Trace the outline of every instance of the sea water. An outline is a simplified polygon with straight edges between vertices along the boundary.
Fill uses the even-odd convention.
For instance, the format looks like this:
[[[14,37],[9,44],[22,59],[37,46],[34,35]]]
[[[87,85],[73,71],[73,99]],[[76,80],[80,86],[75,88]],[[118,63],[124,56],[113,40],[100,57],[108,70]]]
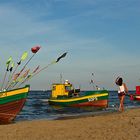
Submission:
[[[117,91],[109,91],[109,104],[108,108],[100,110],[96,110],[96,109],[91,107],[89,108],[55,108],[49,105],[48,102],[49,97],[50,99],[51,92],[49,91],[30,91],[26,102],[22,110],[17,116],[15,120],[15,122],[20,121],[31,120],[44,119],[51,120],[65,118],[73,116],[78,116],[91,115],[95,115],[103,113],[113,112],[118,111],[119,101],[117,93]],[[140,101],[131,101],[127,95],[124,102],[125,109],[128,109],[140,107]],[[134,91],[130,91],[130,93],[134,93]]]

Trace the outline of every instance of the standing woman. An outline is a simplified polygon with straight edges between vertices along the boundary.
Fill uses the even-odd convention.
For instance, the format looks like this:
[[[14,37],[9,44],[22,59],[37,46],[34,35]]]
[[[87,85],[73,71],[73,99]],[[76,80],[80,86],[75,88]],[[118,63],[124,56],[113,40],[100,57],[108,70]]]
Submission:
[[[116,86],[117,84],[119,88],[118,91],[118,95],[120,102],[119,111],[124,111],[124,102],[125,94],[128,93],[128,89],[125,83],[123,83],[123,79],[121,77],[117,77],[116,82],[115,80]]]

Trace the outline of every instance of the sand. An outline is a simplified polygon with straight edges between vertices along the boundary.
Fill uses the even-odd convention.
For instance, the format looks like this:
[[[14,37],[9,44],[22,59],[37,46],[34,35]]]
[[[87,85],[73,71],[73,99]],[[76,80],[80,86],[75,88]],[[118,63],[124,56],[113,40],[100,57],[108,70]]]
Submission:
[[[132,109],[130,110],[126,110],[125,112],[121,113],[114,113],[104,114],[97,116],[92,116],[76,118],[72,118],[61,120],[44,120],[24,121],[10,124],[6,125],[0,125],[0,140],[140,140],[140,109]]]

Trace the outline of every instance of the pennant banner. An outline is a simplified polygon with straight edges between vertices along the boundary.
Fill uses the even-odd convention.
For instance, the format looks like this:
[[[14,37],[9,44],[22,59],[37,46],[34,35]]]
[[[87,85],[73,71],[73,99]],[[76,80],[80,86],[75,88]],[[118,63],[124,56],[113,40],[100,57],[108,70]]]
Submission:
[[[25,78],[28,74],[30,70],[29,68],[28,70],[26,70],[22,77]]]
[[[38,67],[32,72],[34,73],[38,70],[40,66],[36,66]]]
[[[24,61],[28,56],[28,52],[24,52],[22,56],[21,57],[21,61]]]
[[[61,55],[61,56],[57,58],[56,63],[60,61],[60,59],[64,58],[66,56],[67,52],[65,52],[65,53]]]
[[[12,62],[11,66],[9,70],[10,70],[11,73],[13,69],[13,68],[15,64],[16,63]]]

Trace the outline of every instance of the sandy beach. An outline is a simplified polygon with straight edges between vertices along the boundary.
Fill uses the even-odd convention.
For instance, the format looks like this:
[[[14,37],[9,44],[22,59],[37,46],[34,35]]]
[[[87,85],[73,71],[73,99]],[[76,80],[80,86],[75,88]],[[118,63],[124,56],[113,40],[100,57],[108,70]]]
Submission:
[[[91,116],[76,118],[72,118],[60,120],[45,120],[25,121],[19,122],[6,125],[0,125],[0,140],[139,140],[140,138],[140,109],[132,109],[130,110],[126,110],[126,111],[122,113],[116,112],[117,113],[112,113],[96,116]]]

